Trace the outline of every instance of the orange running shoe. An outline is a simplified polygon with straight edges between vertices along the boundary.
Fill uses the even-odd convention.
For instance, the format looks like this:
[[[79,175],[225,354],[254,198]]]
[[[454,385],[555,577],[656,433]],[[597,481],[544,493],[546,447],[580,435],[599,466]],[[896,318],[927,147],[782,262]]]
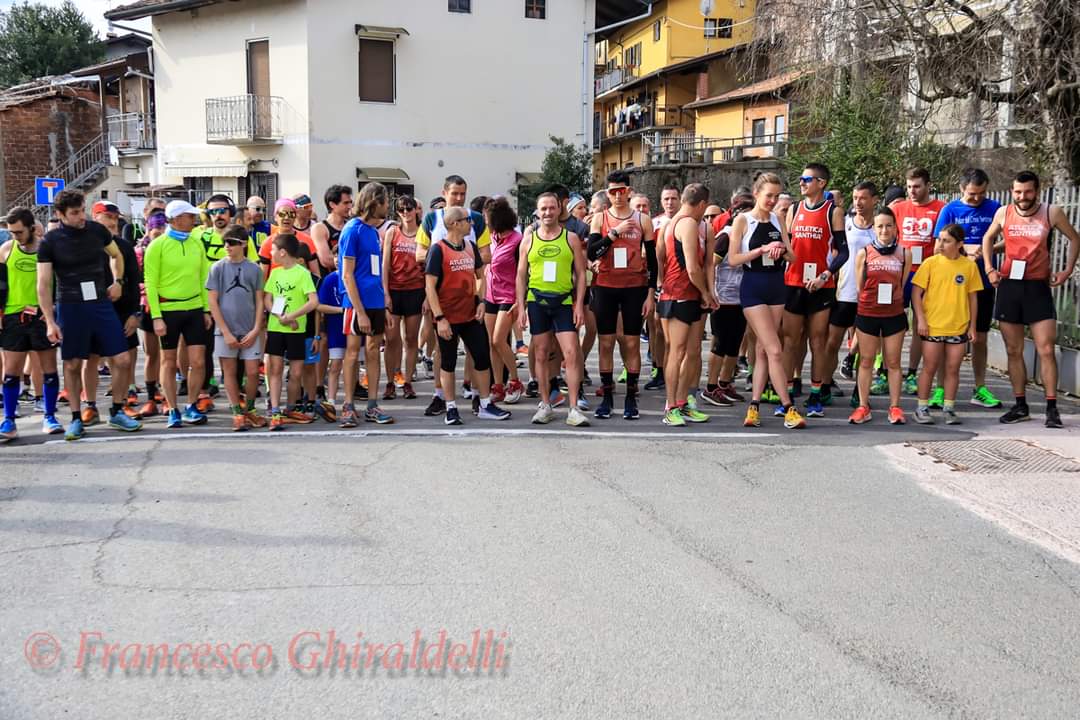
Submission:
[[[196,409],[205,414],[215,410],[215,405],[209,395],[201,394],[197,399],[195,405]]]
[[[234,414],[232,420],[232,428],[234,432],[247,431],[248,429],[247,417],[243,414]]]
[[[98,424],[100,421],[100,415],[98,409],[94,406],[85,406],[81,412],[81,419],[84,426],[87,427]]]
[[[863,424],[872,420],[872,414],[869,407],[865,407],[860,405],[851,414],[848,420],[850,424]]]
[[[906,424],[906,419],[904,411],[900,407],[894,406],[889,409],[888,419],[890,424],[895,425],[902,425]]]
[[[156,416],[159,412],[157,404],[152,399],[143,405],[139,410],[139,415],[144,418],[149,417]]]
[[[254,410],[249,410],[244,416],[245,421],[251,428],[262,428],[267,426],[268,422],[267,418]]]

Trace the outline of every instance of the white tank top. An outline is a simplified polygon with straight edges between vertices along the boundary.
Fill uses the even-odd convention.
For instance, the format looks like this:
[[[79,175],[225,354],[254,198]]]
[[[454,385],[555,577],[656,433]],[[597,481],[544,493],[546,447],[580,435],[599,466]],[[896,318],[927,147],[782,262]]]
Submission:
[[[853,215],[845,215],[845,229],[849,255],[846,262],[839,271],[836,283],[836,298],[838,302],[856,303],[858,299],[858,292],[855,268],[856,259],[859,251],[875,241],[876,235],[872,227],[868,228],[862,228],[855,224]]]

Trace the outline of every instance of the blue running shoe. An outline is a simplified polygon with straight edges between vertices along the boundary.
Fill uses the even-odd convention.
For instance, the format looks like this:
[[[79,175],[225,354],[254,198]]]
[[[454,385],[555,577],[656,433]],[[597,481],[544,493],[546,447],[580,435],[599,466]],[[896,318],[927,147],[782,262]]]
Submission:
[[[208,417],[197,409],[194,405],[189,405],[185,410],[182,416],[183,422],[192,425],[199,425],[204,424],[208,421]]]
[[[625,398],[623,416],[625,420],[635,420],[640,418],[636,397],[637,396],[629,395]]]
[[[612,411],[612,407],[608,402],[607,398],[604,398],[594,411],[594,417],[601,419],[607,419],[611,417]]]
[[[169,410],[166,428],[173,429],[181,428],[183,426],[181,415],[178,409],[173,408]]]
[[[71,421],[65,434],[65,441],[75,441],[81,439],[86,435],[81,417]]]
[[[774,409],[774,417],[786,417],[786,411],[783,405],[777,405]]]
[[[807,402],[806,408],[807,410],[806,417],[815,418],[825,417],[824,408],[820,400],[816,400],[813,402]]]
[[[0,441],[7,442],[16,439],[18,434],[15,422],[13,418],[5,418],[1,424],[0,422]]]
[[[142,429],[143,426],[141,422],[133,418],[129,417],[122,410],[109,418],[108,425],[112,428],[126,432],[136,432]]]
[[[64,428],[54,415],[46,415],[43,420],[42,431],[44,434],[49,435],[61,434],[64,432]]]

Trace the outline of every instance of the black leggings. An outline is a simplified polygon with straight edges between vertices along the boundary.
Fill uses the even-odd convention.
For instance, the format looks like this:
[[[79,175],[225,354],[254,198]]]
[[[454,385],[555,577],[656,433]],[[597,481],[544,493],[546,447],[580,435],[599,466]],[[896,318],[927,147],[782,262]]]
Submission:
[[[440,354],[440,370],[453,373],[456,369],[458,342],[459,338],[463,341],[467,351],[472,357],[475,370],[481,372],[490,371],[490,353],[488,335],[484,324],[474,319],[464,323],[451,323],[452,336],[448,340],[437,334],[438,343]]]
[[[741,343],[746,330],[747,322],[740,305],[722,305],[712,312],[710,320],[712,336],[712,354],[723,357],[725,356],[732,357],[738,356]]]

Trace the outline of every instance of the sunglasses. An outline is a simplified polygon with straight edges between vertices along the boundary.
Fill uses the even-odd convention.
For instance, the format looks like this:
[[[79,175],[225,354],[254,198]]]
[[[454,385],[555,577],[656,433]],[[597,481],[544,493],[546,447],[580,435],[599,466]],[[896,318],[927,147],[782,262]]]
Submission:
[[[254,212],[265,213],[266,206],[247,206],[247,210]]]
[[[296,211],[292,210],[281,210],[276,213],[277,218],[294,219],[297,215]]]
[[[473,222],[473,221],[471,217],[462,218],[459,222],[464,222],[472,226]]]
[[[224,243],[228,246],[242,246],[246,244],[245,241],[236,239],[227,239]]]
[[[622,187],[616,187],[608,188],[606,192],[609,194],[616,195],[624,194],[630,191],[630,188],[624,186]]]
[[[212,217],[216,217],[228,214],[228,208],[215,208],[211,209],[208,209],[205,211],[208,216]]]
[[[810,175],[811,176],[800,176],[799,181],[802,184],[809,184],[814,181],[820,179],[819,177]]]

